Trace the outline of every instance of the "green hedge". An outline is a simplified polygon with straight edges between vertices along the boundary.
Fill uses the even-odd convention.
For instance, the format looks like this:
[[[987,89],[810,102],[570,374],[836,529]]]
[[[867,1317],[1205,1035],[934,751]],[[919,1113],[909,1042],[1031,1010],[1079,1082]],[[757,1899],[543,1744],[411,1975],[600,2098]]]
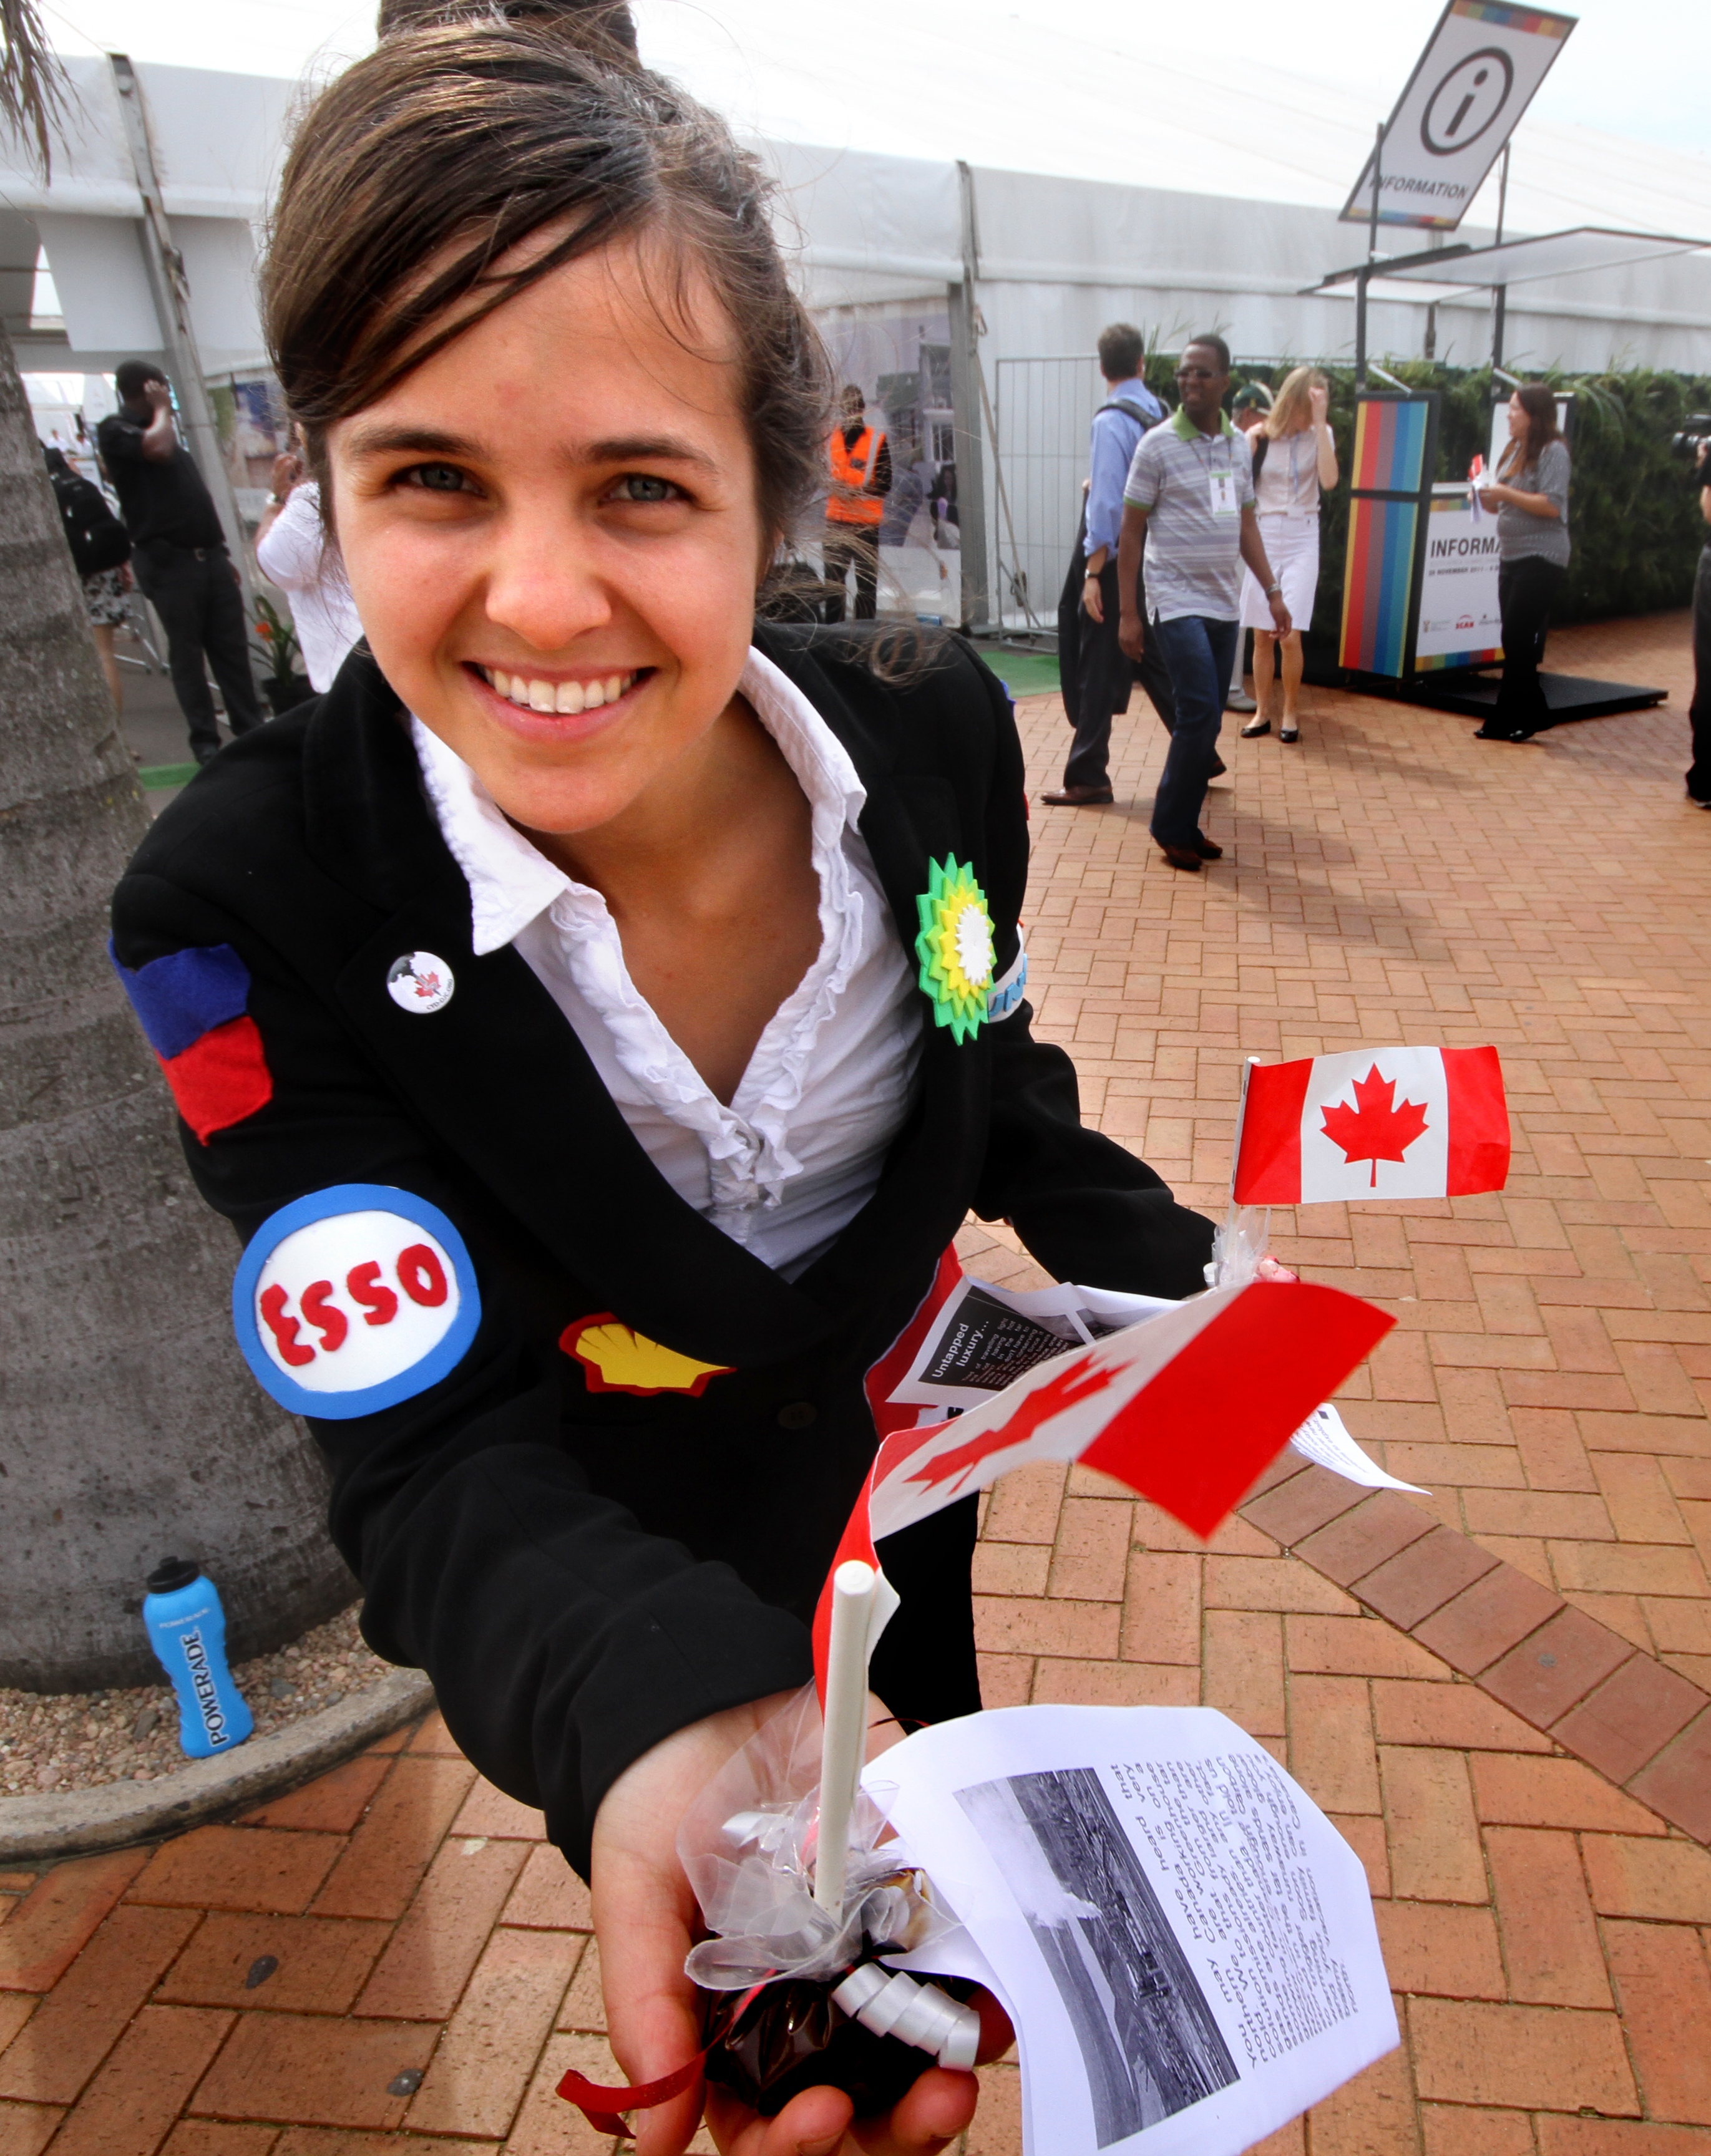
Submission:
[[[1573,553],[1563,620],[1584,620],[1658,611],[1688,605],[1698,553],[1708,536],[1688,466],[1669,452],[1668,441],[1693,413],[1711,413],[1711,377],[1636,369],[1581,376],[1549,369],[1534,377],[1576,393],[1570,505]],[[1465,477],[1471,458],[1488,447],[1493,378],[1489,367],[1462,370],[1426,361],[1383,360],[1381,365],[1410,389],[1439,392],[1438,480]],[[1340,623],[1354,401],[1353,368],[1320,362],[1331,385],[1330,414],[1344,482],[1325,503],[1322,524],[1321,573],[1313,623],[1315,639],[1336,642]],[[1154,351],[1148,358],[1148,386],[1174,401],[1175,355]],[[1280,383],[1293,362],[1281,361],[1269,367],[1235,366],[1232,382]]]

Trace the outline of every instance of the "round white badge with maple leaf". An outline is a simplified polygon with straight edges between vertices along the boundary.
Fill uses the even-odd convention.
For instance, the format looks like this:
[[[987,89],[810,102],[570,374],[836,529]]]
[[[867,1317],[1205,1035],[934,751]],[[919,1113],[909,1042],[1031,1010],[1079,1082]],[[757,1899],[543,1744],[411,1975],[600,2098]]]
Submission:
[[[386,984],[390,997],[401,1009],[419,1014],[429,1014],[442,1009],[451,1000],[455,984],[452,968],[437,955],[425,951],[401,954],[388,968]]]

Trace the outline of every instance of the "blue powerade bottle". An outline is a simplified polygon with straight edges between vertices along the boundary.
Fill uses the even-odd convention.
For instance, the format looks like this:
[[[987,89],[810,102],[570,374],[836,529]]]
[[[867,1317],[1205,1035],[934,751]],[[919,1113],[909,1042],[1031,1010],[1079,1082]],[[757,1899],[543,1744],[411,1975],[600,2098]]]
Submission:
[[[141,1612],[152,1647],[173,1684],[180,1710],[180,1743],[184,1753],[194,1758],[229,1753],[252,1733],[254,1717],[232,1678],[225,1656],[225,1618],[217,1590],[194,1563],[168,1558],[149,1577]]]

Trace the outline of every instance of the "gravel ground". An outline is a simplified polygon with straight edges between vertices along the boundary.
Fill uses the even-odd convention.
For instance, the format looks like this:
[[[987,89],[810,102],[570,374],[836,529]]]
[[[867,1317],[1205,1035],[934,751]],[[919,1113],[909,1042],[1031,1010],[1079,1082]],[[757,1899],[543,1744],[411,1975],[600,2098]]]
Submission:
[[[151,1781],[185,1763],[177,1736],[178,1717],[172,1688],[164,1681],[158,1686],[70,1695],[41,1695],[0,1687],[0,1795],[85,1790],[125,1780]],[[255,1717],[255,1734],[266,1735],[373,1685],[391,1671],[360,1640],[355,1606],[283,1649],[236,1666],[233,1673]]]

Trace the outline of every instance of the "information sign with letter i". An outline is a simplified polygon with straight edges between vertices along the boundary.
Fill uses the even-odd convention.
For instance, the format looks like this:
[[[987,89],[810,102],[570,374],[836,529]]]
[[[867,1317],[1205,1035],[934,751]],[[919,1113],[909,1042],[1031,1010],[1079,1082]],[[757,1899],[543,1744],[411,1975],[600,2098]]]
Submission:
[[[1494,0],[1449,0],[1384,132],[1382,159],[1369,158],[1341,214],[1342,221],[1451,230],[1458,227],[1575,23],[1575,17]],[[1372,187],[1377,176],[1380,198],[1374,216]]]

